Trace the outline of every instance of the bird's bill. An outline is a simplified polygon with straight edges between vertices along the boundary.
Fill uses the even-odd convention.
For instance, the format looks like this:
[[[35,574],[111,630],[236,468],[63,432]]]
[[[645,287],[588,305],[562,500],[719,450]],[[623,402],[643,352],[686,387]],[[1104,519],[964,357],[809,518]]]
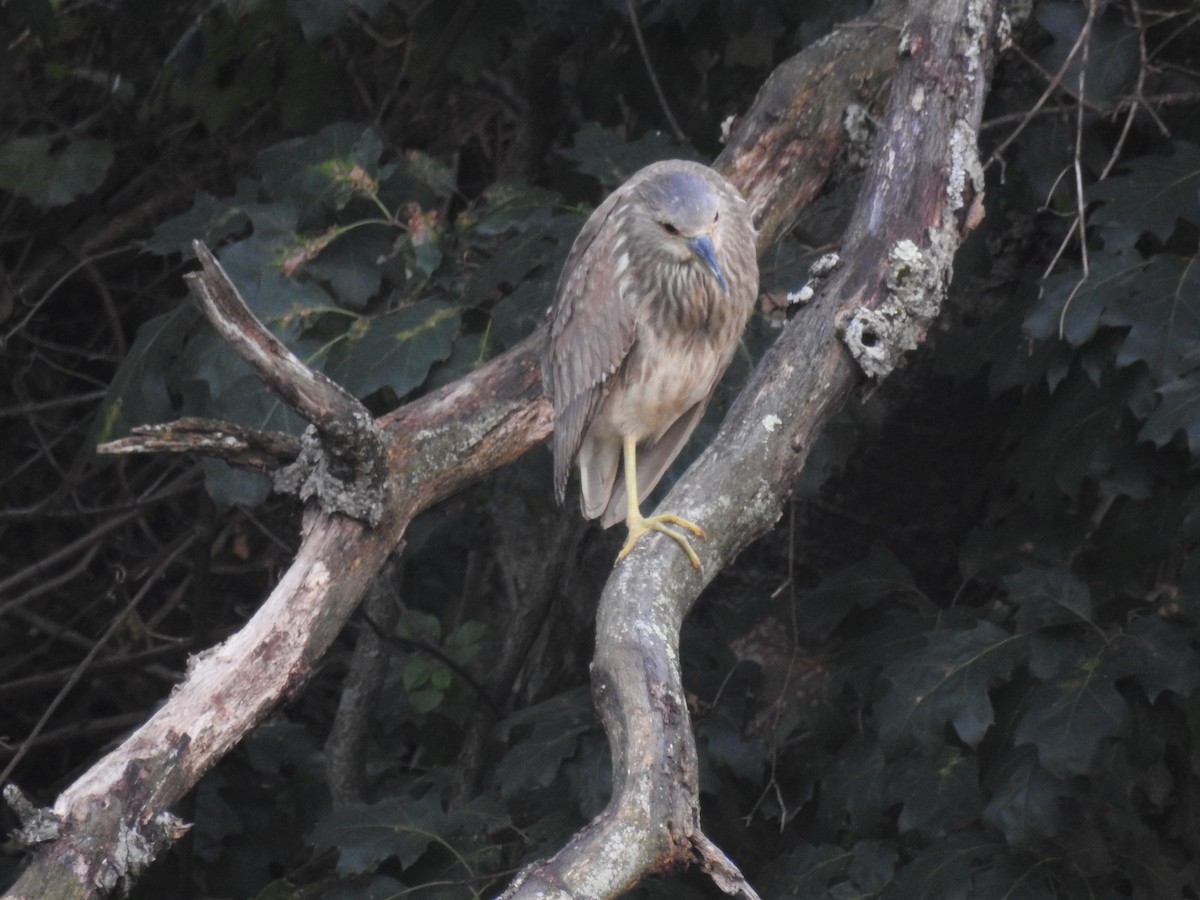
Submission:
[[[717,280],[723,290],[728,292],[728,286],[717,260],[715,250],[709,235],[700,235],[686,240],[686,244],[692,253],[696,257],[707,267]]]

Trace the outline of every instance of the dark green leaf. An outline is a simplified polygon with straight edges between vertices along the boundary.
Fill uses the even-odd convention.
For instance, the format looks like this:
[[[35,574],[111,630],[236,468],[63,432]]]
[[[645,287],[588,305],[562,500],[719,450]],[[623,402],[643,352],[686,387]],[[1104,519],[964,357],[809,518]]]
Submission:
[[[1003,832],[1009,843],[1018,846],[1053,835],[1059,826],[1059,797],[1065,792],[1062,783],[1038,764],[1035,754],[1028,751],[1015,750],[1003,758],[994,779],[996,783],[983,813],[984,823]]]
[[[441,242],[436,234],[432,234],[419,241],[410,241],[409,246],[411,250],[413,266],[420,275],[427,279],[435,272],[442,263],[443,257]]]
[[[1197,261],[1163,253],[1153,257],[1130,286],[1134,289],[1117,299],[1113,310],[1105,316],[1105,323],[1130,328],[1117,357],[1117,365],[1128,366],[1138,362],[1144,363],[1158,382],[1162,383],[1183,374],[1200,344],[1200,265]]]
[[[577,752],[563,763],[562,770],[568,791],[581,818],[585,820],[593,819],[601,813],[611,796],[613,769],[607,740],[594,729],[579,735]]]
[[[1200,372],[1195,372],[1170,382],[1157,389],[1160,402],[1143,426],[1139,437],[1153,442],[1160,447],[1169,444],[1178,432],[1182,432],[1186,439],[1189,451],[1195,456],[1200,454]]]
[[[465,665],[477,656],[481,648],[481,643],[486,631],[486,626],[481,622],[471,620],[464,623],[457,629],[449,635],[443,651],[459,665]]]
[[[307,426],[307,422],[264,386],[256,375],[247,374],[227,384],[214,398],[213,406],[202,414],[269,431],[276,431],[299,436]]]
[[[868,608],[882,600],[899,597],[912,597],[918,592],[909,570],[887,549],[878,545],[873,545],[864,559],[822,580],[818,586],[804,594],[801,608],[800,625],[803,635],[811,641],[824,641],[845,617],[856,608]]]
[[[858,841],[851,849],[853,857],[847,872],[855,884],[865,892],[874,893],[880,890],[890,882],[894,873],[899,854],[895,845],[890,842],[875,840]]]
[[[191,335],[180,357],[177,378],[184,401],[180,414],[221,419],[243,425],[295,434],[302,433],[306,423],[263,385],[241,358],[212,329],[202,328]]]
[[[374,871],[385,859],[394,858],[405,868],[414,864],[436,838],[447,830],[448,819],[435,792],[430,791],[417,800],[406,796],[392,797],[375,804],[345,806],[334,809],[317,822],[311,841],[319,849],[335,849],[339,852],[338,871],[345,874],[361,874]]]
[[[392,238],[383,227],[357,228],[324,248],[316,258],[304,263],[303,271],[306,276],[327,284],[338,304],[348,309],[362,310],[379,291],[383,276],[383,268],[378,262],[391,250]]]
[[[95,190],[102,184],[113,162],[113,147],[109,141],[81,138],[68,141],[56,150],[52,138],[44,135],[12,138],[0,145],[0,188],[29,200],[36,206],[45,209],[66,205],[78,197]]]
[[[545,313],[553,299],[557,275],[552,268],[548,267],[522,283],[500,301],[492,311],[491,327],[487,336],[489,353],[509,348],[534,331],[544,321]]]
[[[1112,643],[1113,651],[1104,658],[1104,668],[1114,680],[1130,676],[1136,678],[1151,703],[1155,703],[1164,691],[1170,691],[1185,699],[1191,697],[1200,683],[1200,659],[1197,655],[1194,632],[1176,622],[1151,614],[1135,618]]]
[[[1133,377],[1111,376],[1098,387],[1082,372],[1075,370],[1052,394],[1031,397],[1012,424],[1019,441],[1006,466],[1010,476],[1034,502],[1037,511],[1045,518],[1061,501],[1062,497],[1077,498],[1086,480],[1110,475],[1123,458],[1123,449],[1132,443],[1133,431],[1126,412],[1127,401],[1134,390]]]
[[[497,766],[496,779],[503,797],[507,799],[534,788],[547,787],[555,781],[565,761],[575,754],[581,736],[595,727],[594,715],[587,690],[578,690],[555,698],[524,710],[501,724],[511,737],[508,749]],[[523,729],[531,724],[532,732],[526,737],[516,737],[514,729]]]
[[[983,806],[983,798],[979,784],[979,761],[977,756],[963,753],[951,747],[941,747],[928,754],[916,752],[889,765],[889,778],[886,789],[888,802],[902,804],[897,826],[901,835],[914,830],[926,840],[942,840],[949,833],[979,819]]]
[[[800,846],[775,860],[756,881],[756,886],[768,897],[822,898],[833,884],[848,879],[848,870],[855,854],[835,845],[818,844],[810,846]]]
[[[1072,91],[1085,94],[1088,101],[1099,104],[1111,102],[1115,95],[1126,86],[1136,70],[1137,62],[1136,40],[1131,26],[1119,17],[1096,16],[1094,20],[1075,4],[1056,0],[1038,5],[1037,21],[1054,39],[1042,51],[1038,59],[1048,70],[1061,73],[1062,81]],[[1087,44],[1087,48],[1080,52],[1079,43]],[[1085,73],[1081,84],[1081,71]]]
[[[497,294],[511,290],[522,283],[531,271],[544,267],[548,269],[551,283],[557,281],[558,271],[580,226],[580,217],[567,215],[553,217],[548,210],[535,214],[521,231],[498,242],[491,257],[472,273],[466,293],[467,300],[473,304],[483,303]],[[547,293],[543,293],[544,307],[548,307],[552,297]]]
[[[697,742],[706,752],[702,754],[702,763],[705,767],[712,765],[724,766],[735,775],[752,783],[759,783],[770,761],[768,748],[762,740],[749,738],[743,734],[741,725],[717,709],[696,725]]]
[[[199,463],[205,477],[205,490],[219,509],[225,510],[235,506],[251,509],[261,505],[271,493],[272,485],[271,479],[259,473],[233,467],[223,461],[214,459],[200,459]]]
[[[313,209],[320,207],[341,209],[356,191],[356,179],[352,174],[357,168],[374,180],[383,176],[378,163],[384,146],[378,134],[371,128],[352,123],[339,123],[328,126],[315,135],[285,141],[260,152],[258,158],[259,169],[263,174],[263,185],[272,197],[298,207]]]
[[[1004,578],[1010,600],[1018,606],[1016,621],[1020,631],[1030,632],[1054,625],[1092,622],[1092,602],[1089,588],[1065,566],[1048,566],[1032,563]]]
[[[640,139],[631,142],[595,123],[588,123],[576,133],[573,148],[560,151],[563,156],[576,164],[579,170],[598,179],[605,188],[613,188],[622,183],[638,170],[653,162],[675,158],[698,159],[694,152],[677,147],[663,132],[650,132]]]
[[[408,700],[414,711],[419,714],[428,713],[439,707],[445,698],[445,692],[435,686],[429,685],[408,692]]]
[[[1060,336],[1074,346],[1080,346],[1093,338],[1100,326],[1106,322],[1106,313],[1117,308],[1134,290],[1145,263],[1140,254],[1133,250],[1123,250],[1096,254],[1091,259],[1086,281],[1081,271],[1073,269],[1047,277],[1043,282],[1039,296],[1026,316],[1023,325],[1025,333],[1040,341],[1057,341]]]
[[[457,222],[458,227],[470,235],[489,237],[500,235],[511,229],[524,230],[528,222],[539,219],[543,213],[552,211],[562,203],[562,197],[554,191],[529,185],[524,182],[502,181],[493,182],[484,192],[481,204],[478,208],[460,215]]]
[[[487,626],[482,622],[470,620],[459,626],[449,637],[449,644],[460,647],[472,647],[482,640],[487,631]]]
[[[322,893],[323,900],[394,900],[404,895],[412,889],[396,879],[386,876],[376,875],[371,878],[368,884],[364,886],[356,882],[349,885],[336,885]]]
[[[433,363],[449,357],[460,314],[457,308],[438,301],[423,301],[393,312],[361,320],[331,352],[324,373],[356,396],[364,397],[387,385],[402,397],[423,383]]]
[[[1128,223],[1140,231],[1153,233],[1162,241],[1167,240],[1175,230],[1178,218],[1200,226],[1200,212],[1197,208],[1197,195],[1200,190],[1200,147],[1190,141],[1177,140],[1173,143],[1174,153],[1169,156],[1138,156],[1125,164],[1125,171],[1092,186],[1088,191],[1089,201],[1101,200],[1105,203],[1093,213],[1090,223],[1104,227],[1117,223]]]
[[[429,682],[433,666],[432,662],[428,658],[418,655],[408,659],[403,668],[402,679],[405,690],[410,692],[424,686]]]
[[[284,342],[294,347],[301,334],[316,320],[327,313],[346,314],[320,285],[303,275],[292,278],[285,276],[278,268],[280,245],[268,237],[262,237],[256,232],[254,237],[222,248],[218,256],[228,275],[256,317]],[[312,360],[299,353],[311,365]]]
[[[1049,883],[1048,872],[1043,860],[1032,854],[1022,857],[1005,856],[999,859],[992,865],[983,867],[974,875],[971,894],[972,900],[1057,900],[1066,894]]]
[[[1145,260],[1137,250],[1123,247],[1093,254],[1086,282],[1077,270],[1055,275],[1044,280],[1042,294],[1025,320],[1026,331],[1038,340],[1056,340],[1060,335],[1076,347],[1094,338],[1101,325],[1128,329],[1116,362],[1123,367],[1143,362],[1159,383],[1177,377],[1195,365],[1200,332],[1200,268],[1194,260],[1163,252]]]
[[[447,199],[452,196],[456,188],[456,180],[453,170],[434,157],[416,150],[410,150],[404,154],[401,167],[409,176],[432,191],[434,196],[441,199]],[[431,205],[423,203],[423,206]]]
[[[446,385],[471,372],[487,361],[489,356],[486,344],[487,335],[482,333],[475,334],[460,334],[454,341],[451,353],[447,358],[434,366],[425,386],[429,390],[435,390]]]
[[[994,721],[994,712],[988,692],[991,687],[1009,676],[1013,667],[1024,655],[1024,640],[984,620],[972,628],[947,627],[930,633],[923,648],[903,656],[888,665],[883,674],[889,685],[876,707],[881,742],[893,751],[904,750],[914,745],[931,749],[942,744],[945,725],[952,724],[962,742],[976,747]]]
[[[977,868],[976,862],[991,858],[1004,849],[1001,844],[978,831],[969,829],[949,835],[945,840],[936,842],[915,852],[912,861],[901,868],[881,896],[886,900],[966,900],[971,878],[971,872]]]
[[[168,370],[182,350],[185,333],[198,318],[195,309],[185,305],[151,320],[143,325],[111,383],[98,413],[88,442],[90,446],[124,436],[133,425],[162,423],[171,418],[175,410],[167,388]]]
[[[876,742],[859,741],[842,748],[835,765],[826,773],[821,786],[821,814],[827,828],[838,831],[849,827],[856,833],[867,833],[882,823],[884,811],[891,802],[885,792],[892,768],[884,760],[882,751]]]
[[[435,689],[445,693],[450,687],[453,680],[453,675],[450,669],[441,663],[434,665],[430,674],[430,685]]]
[[[247,229],[250,223],[247,207],[256,205],[258,186],[256,182],[244,179],[239,182],[236,195],[229,198],[217,198],[203,191],[197,193],[189,210],[157,225],[151,238],[143,245],[146,251],[160,255],[179,253],[190,259],[192,255],[192,241],[201,239],[211,248],[215,248],[228,237]]]
[[[1089,657],[1080,638],[1074,632],[1062,630],[1053,630],[1032,634],[1029,643],[1030,652],[1029,661],[1030,672],[1040,681],[1051,681],[1060,677],[1066,673],[1076,671],[1088,661]]]
[[[454,171],[435,158],[415,150],[409,150],[399,157],[394,164],[386,167],[380,172],[380,199],[392,210],[414,209],[437,210],[443,208],[448,200],[455,195],[457,184]]]
[[[437,616],[411,608],[407,608],[395,627],[397,634],[411,641],[415,641],[435,646],[441,643],[441,623]]]
[[[352,7],[340,0],[288,0],[287,8],[300,24],[306,41],[312,42],[327,37],[335,31]],[[382,5],[378,0],[357,0],[353,5],[370,15],[377,11]]]
[[[214,331],[206,329],[192,336],[179,365],[191,379],[183,385],[184,402],[180,414],[212,418],[261,429],[299,435],[308,424],[262,384],[249,368]],[[271,479],[259,473],[232,467],[220,460],[206,459],[201,461],[207,493],[223,509],[235,505],[253,508],[261,504],[271,492]]]
[[[1026,700],[1027,710],[1017,724],[1013,740],[1016,745],[1030,744],[1036,747],[1041,765],[1053,774],[1063,778],[1088,771],[1100,741],[1118,731],[1126,721],[1128,710],[1124,700],[1107,677],[1091,662],[1072,674],[1034,689]]]

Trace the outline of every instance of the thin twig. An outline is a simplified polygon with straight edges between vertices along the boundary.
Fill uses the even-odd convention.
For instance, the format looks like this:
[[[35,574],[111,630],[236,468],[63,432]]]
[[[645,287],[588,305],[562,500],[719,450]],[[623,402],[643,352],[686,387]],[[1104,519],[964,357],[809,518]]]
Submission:
[[[1035,67],[1048,76],[1049,82],[1036,103],[1010,135],[993,151],[984,167],[986,169],[999,160],[1006,149],[1012,144],[1034,118],[1036,114],[1062,85],[1062,80],[1075,57],[1089,37],[1092,18],[1094,11],[1089,3],[1088,17],[1070,51],[1057,72],[1051,77],[1039,66]],[[1021,55],[1027,60],[1029,59],[1022,51]]]
[[[60,287],[79,271],[98,260],[138,249],[132,243],[87,256],[72,266],[42,294],[40,298],[31,305],[26,315],[22,318],[0,338],[0,347],[4,347],[16,335],[22,331],[29,322]]]
[[[1141,101],[1148,64],[1145,33],[1137,0],[1131,0],[1131,7],[1138,36],[1139,62],[1137,79],[1133,95],[1134,101],[1126,115],[1122,130],[1106,164],[1098,177],[1099,182],[1105,180],[1120,158],[1125,143],[1137,114]]]
[[[92,403],[103,398],[107,394],[107,390],[96,390],[80,394],[60,397],[43,401],[23,403],[19,405],[0,409],[0,418],[21,416],[23,417],[35,413],[77,404]]]
[[[687,143],[687,139],[674,116],[649,57],[635,9],[634,0],[625,0],[634,37],[653,88],[663,113],[676,140],[681,144]]]
[[[1065,320],[1073,300],[1083,285],[1088,281],[1090,274],[1090,263],[1087,245],[1086,224],[1086,204],[1082,173],[1081,150],[1083,143],[1083,131],[1085,115],[1085,104],[1081,101],[1078,107],[1076,122],[1076,137],[1073,156],[1073,167],[1075,178],[1076,204],[1076,228],[1079,233],[1079,238],[1082,276],[1072,289],[1063,305],[1059,320],[1059,339],[1063,339],[1065,332]],[[1081,32],[1084,37],[1082,58],[1078,78],[1078,96],[1083,99],[1086,95],[1086,77],[1090,47],[1090,32],[1096,13],[1096,0],[1089,0],[1087,17]]]
[[[84,675],[102,648],[118,629],[124,626],[127,618],[175,559],[199,537],[197,531],[183,539],[178,545],[162,562],[118,615],[114,617],[105,631],[92,647],[48,706],[0,775],[0,784],[5,783],[14,769],[21,761],[58,707]]]
[[[134,508],[122,513],[118,513],[98,525],[86,534],[17,572],[0,582],[0,594],[5,593],[16,585],[54,569],[63,562],[73,558],[105,535],[141,513],[140,509]],[[9,601],[0,607],[0,616],[4,615],[10,608],[16,605],[14,601]]]

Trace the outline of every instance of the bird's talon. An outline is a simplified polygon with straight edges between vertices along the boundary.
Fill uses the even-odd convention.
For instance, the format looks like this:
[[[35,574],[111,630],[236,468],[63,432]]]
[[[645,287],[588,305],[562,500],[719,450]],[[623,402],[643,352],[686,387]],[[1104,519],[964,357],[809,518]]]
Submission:
[[[650,517],[642,518],[629,526],[629,534],[617,558],[617,562],[623,560],[632,549],[637,540],[647,532],[656,531],[668,536],[677,542],[687,555],[692,566],[699,571],[702,567],[701,562],[686,536],[671,529],[667,525],[675,525],[686,529],[697,537],[702,538],[706,535],[700,527],[689,521],[673,514],[662,514]]]
[[[657,521],[676,525],[687,530],[697,537],[702,539],[706,538],[706,534],[702,528],[696,524],[690,521],[673,514],[661,514],[654,517]]]

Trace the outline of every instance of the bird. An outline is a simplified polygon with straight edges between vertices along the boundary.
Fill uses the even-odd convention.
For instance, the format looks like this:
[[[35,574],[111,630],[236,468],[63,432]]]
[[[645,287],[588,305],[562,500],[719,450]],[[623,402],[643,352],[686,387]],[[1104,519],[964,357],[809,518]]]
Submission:
[[[542,363],[543,384],[554,408],[553,447],[555,497],[562,504],[573,463],[580,469],[582,515],[607,527],[624,520],[629,533],[616,561],[621,562],[645,533],[660,532],[677,541],[697,570],[702,564],[687,535],[704,538],[702,527],[671,512],[644,517],[639,508],[696,428],[718,382],[733,357],[756,302],[759,280],[751,209],[735,187],[713,169],[692,161],[668,160],[646,166],[629,177],[588,218],[568,253],[548,315],[550,336]]]

